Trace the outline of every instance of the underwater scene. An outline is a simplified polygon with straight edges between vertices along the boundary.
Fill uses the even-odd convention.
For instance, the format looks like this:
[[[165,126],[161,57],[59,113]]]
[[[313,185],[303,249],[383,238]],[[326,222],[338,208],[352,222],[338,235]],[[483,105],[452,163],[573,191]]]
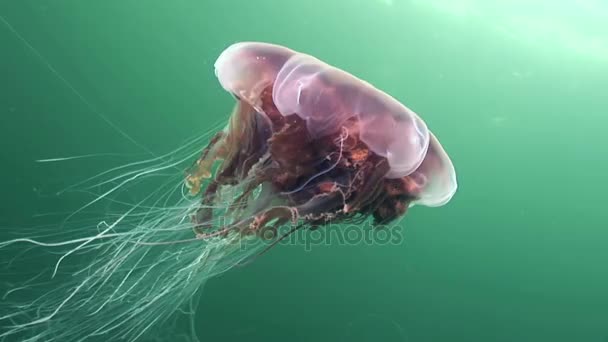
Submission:
[[[206,0],[144,1],[0,0],[0,166],[0,342],[215,341],[608,342],[608,213],[604,196],[608,191],[608,2],[600,0],[410,0],[210,1]]]

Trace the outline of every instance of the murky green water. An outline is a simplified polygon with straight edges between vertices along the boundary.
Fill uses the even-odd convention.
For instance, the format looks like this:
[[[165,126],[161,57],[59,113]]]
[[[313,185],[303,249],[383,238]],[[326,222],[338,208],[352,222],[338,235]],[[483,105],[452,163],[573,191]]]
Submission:
[[[79,197],[56,197],[55,192],[104,169],[173,150],[188,139],[210,130],[226,119],[234,100],[220,88],[212,69],[218,54],[232,42],[247,40],[275,42],[309,53],[374,83],[419,113],[441,140],[457,168],[460,189],[450,204],[440,208],[414,208],[402,222],[405,242],[394,246],[322,244],[307,250],[300,245],[282,245],[247,267],[235,269],[206,284],[194,322],[200,341],[403,341],[602,342],[608,339],[608,237],[606,204],[608,75],[608,4],[599,0],[527,1],[404,0],[256,1],[133,1],[1,0],[0,5],[0,188],[3,194],[0,216],[2,241],[15,236],[15,227],[57,222],[57,217],[39,215],[72,210],[81,204]],[[2,270],[0,280],[2,293],[16,286],[19,274]],[[88,154],[113,154],[56,163],[38,163],[34,160]],[[186,324],[177,326],[175,335],[188,332]],[[22,267],[43,267],[33,261]],[[4,266],[11,260],[3,254]]]

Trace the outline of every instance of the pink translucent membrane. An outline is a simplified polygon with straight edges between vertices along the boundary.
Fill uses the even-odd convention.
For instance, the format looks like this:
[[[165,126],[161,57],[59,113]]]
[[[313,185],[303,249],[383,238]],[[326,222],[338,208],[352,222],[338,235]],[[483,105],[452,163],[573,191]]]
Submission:
[[[242,42],[231,45],[221,53],[215,63],[215,73],[220,83],[224,89],[252,105],[258,112],[262,112],[260,96],[263,90],[269,86],[274,84],[277,75],[288,59],[298,53],[290,49],[273,44],[250,42]]]
[[[457,181],[454,167],[449,157],[435,136],[431,132],[429,148],[426,155],[422,163],[418,169],[409,175],[408,179],[413,182],[417,189],[416,193],[418,199],[413,203],[431,207],[437,207],[448,203],[455,193],[457,189]]]
[[[216,74],[223,88],[263,113],[260,95],[268,86],[272,86],[273,102],[283,116],[295,114],[305,120],[309,131],[315,138],[339,131],[346,120],[353,118],[357,119],[360,138],[377,155],[387,158],[390,166],[387,178],[399,178],[411,175],[421,190],[419,203],[425,205],[440,205],[449,201],[456,188],[456,180],[453,165],[438,141],[432,135],[423,120],[414,112],[389,95],[376,88],[367,82],[311,56],[278,45],[254,42],[241,42],[230,46],[221,54],[215,64]]]

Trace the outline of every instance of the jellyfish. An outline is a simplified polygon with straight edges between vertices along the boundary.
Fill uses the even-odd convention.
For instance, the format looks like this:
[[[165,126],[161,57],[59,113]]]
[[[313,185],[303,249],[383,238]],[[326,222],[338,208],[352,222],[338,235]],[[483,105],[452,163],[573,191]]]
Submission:
[[[120,174],[95,184],[110,187],[80,209],[112,199],[112,195],[144,178],[166,172],[189,162],[179,185],[168,179],[140,202],[130,203],[126,210],[90,224],[77,222],[73,238],[44,241],[35,237],[24,237],[0,243],[0,250],[22,244],[53,249],[51,268],[5,293],[0,314],[0,340],[18,338],[23,341],[86,341],[101,338],[119,341],[136,341],[169,321],[178,309],[194,303],[206,281],[237,266],[250,262],[296,231],[321,229],[329,224],[372,222],[376,226],[397,222],[415,205],[439,207],[449,202],[457,190],[456,173],[451,160],[437,138],[417,114],[394,98],[365,81],[310,55],[274,44],[258,42],[238,42],[225,49],[216,60],[215,73],[220,84],[236,102],[225,127],[210,135],[201,151],[201,139],[195,139],[167,155],[109,170]],[[17,293],[41,287],[47,292],[24,303]],[[85,263],[68,262],[76,256]]]

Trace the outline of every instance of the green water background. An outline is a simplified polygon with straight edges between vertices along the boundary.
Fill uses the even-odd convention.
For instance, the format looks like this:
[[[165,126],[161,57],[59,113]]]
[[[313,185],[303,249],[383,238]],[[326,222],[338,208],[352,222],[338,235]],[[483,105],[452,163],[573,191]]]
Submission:
[[[608,235],[606,206],[608,74],[608,3],[600,1],[480,1],[449,0],[213,1],[135,1],[1,0],[0,5],[0,155],[1,222],[6,228],[30,222],[32,215],[49,210],[42,196],[80,177],[101,171],[104,162],[79,161],[44,167],[34,163],[35,159],[94,153],[142,154],[142,150],[100,117],[104,116],[144,147],[158,154],[174,149],[187,138],[200,134],[226,118],[234,102],[219,86],[213,72],[213,60],[230,43],[246,40],[269,41],[309,53],[374,83],[419,113],[439,138],[456,165],[460,188],[450,205],[440,208],[414,208],[403,221],[406,242],[397,246],[318,246],[307,252],[300,246],[281,246],[248,267],[235,270],[207,284],[196,319],[199,337],[206,341],[398,341],[605,342],[608,337]],[[73,208],[57,198],[51,206]]]

